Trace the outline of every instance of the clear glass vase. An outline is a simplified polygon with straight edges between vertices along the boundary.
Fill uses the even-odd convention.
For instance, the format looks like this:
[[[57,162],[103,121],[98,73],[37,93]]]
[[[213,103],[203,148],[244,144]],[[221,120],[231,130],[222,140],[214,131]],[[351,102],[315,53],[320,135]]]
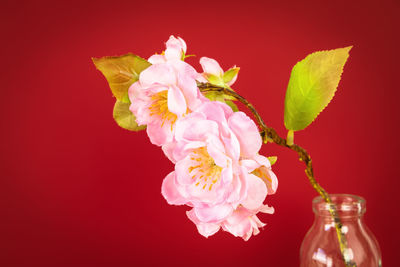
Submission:
[[[378,243],[372,233],[365,224],[363,217],[366,210],[366,203],[364,199],[358,196],[345,194],[330,194],[333,203],[336,207],[336,209],[342,223],[342,232],[347,240],[347,247],[344,254],[348,261],[355,263],[357,267],[377,267],[382,266],[381,259],[381,254]],[[312,205],[315,216],[314,222],[304,239],[301,246],[300,253],[300,267],[306,267],[322,266],[329,267],[346,267],[340,249],[334,221],[329,211],[329,206],[320,196],[313,199]]]

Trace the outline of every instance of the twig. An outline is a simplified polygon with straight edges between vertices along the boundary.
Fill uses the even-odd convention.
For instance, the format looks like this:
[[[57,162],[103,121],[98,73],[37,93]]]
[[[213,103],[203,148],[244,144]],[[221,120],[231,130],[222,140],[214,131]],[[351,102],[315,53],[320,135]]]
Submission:
[[[328,193],[319,185],[314,176],[312,160],[307,151],[301,147],[295,144],[289,145],[285,139],[279,136],[273,128],[267,127],[263,120],[252,104],[247,101],[246,99],[235,92],[227,88],[218,86],[208,83],[198,83],[198,86],[201,92],[219,92],[234,97],[247,107],[253,114],[261,130],[260,134],[264,142],[269,141],[281,146],[286,147],[294,151],[298,154],[300,160],[304,162],[306,166],[305,172],[312,186],[321,196],[325,202],[329,204],[329,210],[331,215],[334,220],[337,235],[340,247],[341,254],[346,266],[347,267],[356,267],[356,264],[345,257],[347,247],[347,240],[342,231],[342,224],[336,209]]]

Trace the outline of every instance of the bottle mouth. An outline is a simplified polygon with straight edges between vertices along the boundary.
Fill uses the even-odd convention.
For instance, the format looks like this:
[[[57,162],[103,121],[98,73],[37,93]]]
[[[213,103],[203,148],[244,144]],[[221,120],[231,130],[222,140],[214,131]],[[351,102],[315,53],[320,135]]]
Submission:
[[[350,217],[359,216],[366,212],[366,200],[359,196],[348,194],[329,194],[332,202],[331,204],[326,203],[321,196],[315,197],[312,203],[313,210],[315,214],[323,216],[331,216],[330,212],[332,208],[335,208],[337,212],[340,217]]]

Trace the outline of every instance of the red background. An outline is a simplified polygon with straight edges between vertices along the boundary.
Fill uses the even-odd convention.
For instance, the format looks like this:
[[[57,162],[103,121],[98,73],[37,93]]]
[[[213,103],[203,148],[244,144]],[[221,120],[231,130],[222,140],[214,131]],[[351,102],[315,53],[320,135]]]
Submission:
[[[271,144],[264,146],[262,152],[267,155],[278,155],[278,163],[273,167],[279,179],[278,193],[266,199],[276,210],[275,215],[262,215],[261,219],[268,224],[261,233],[247,242],[223,232],[207,239],[199,235],[194,226],[185,216],[185,207],[169,206],[160,194],[162,180],[173,168],[160,149],[150,144],[145,132],[133,133],[119,128],[112,119],[113,98],[105,80],[92,64],[90,58],[133,52],[145,58],[164,49],[164,43],[171,34],[183,37],[189,46],[188,53],[198,55],[188,61],[200,71],[198,61],[201,56],[216,58],[225,69],[236,64],[242,68],[234,88],[253,103],[269,125],[277,129],[282,136],[286,134],[283,124],[283,100],[292,65],[313,51],[354,45],[337,93],[329,108],[306,131],[295,134],[295,142],[306,148],[313,157],[317,179],[330,193],[350,193],[364,196],[367,200],[366,221],[380,242],[385,266],[396,266],[399,235],[396,197],[400,183],[398,171],[399,97],[399,22],[400,6],[398,1],[314,1],[253,1],[208,2],[100,1],[55,1],[39,2],[3,1],[1,5],[1,115],[0,260],[0,266],[145,266],[149,265],[220,266],[297,266],[300,244],[313,219],[311,200],[316,194],[306,180],[303,163],[298,161],[294,153]]]

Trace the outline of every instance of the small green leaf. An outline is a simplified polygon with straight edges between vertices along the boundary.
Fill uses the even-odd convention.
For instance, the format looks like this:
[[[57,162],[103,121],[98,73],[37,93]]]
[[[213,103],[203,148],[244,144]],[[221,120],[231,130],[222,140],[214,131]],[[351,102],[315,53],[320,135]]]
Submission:
[[[277,160],[277,156],[271,156],[267,158],[269,159],[267,160],[269,160],[271,165],[274,165],[275,164]]]
[[[329,103],[333,97],[339,83],[344,66],[348,57],[351,46],[348,47],[325,51],[320,51],[310,54],[306,58],[299,62],[293,67],[290,78],[285,98],[285,106],[284,119],[285,127],[289,130],[293,130],[297,131],[305,128],[314,121],[319,114]]]
[[[218,86],[222,86],[223,87],[225,85],[221,77],[219,76],[217,76],[213,74],[206,74],[207,78],[207,79],[210,83]]]
[[[181,60],[183,61],[187,58],[191,57],[195,57],[197,55],[192,54],[190,55],[186,55],[183,53],[182,52],[182,56]]]
[[[121,56],[112,57],[92,58],[93,62],[98,70],[105,76],[108,82],[110,87],[113,94],[118,100],[122,100],[126,95],[131,84],[132,84],[138,80],[140,72],[141,72],[145,69],[151,65],[148,61],[138,56],[129,53]]]
[[[136,123],[136,119],[134,115],[129,109],[130,103],[126,103],[122,101],[118,100],[117,100],[114,106],[113,115],[114,119],[120,127],[132,131],[139,131],[144,129],[147,127],[144,125],[140,126]]]
[[[232,68],[226,71],[223,76],[223,81],[224,83],[228,83],[236,76],[237,76],[240,69],[239,67],[235,67],[233,68]]]
[[[231,107],[234,112],[235,112],[239,111],[238,106],[237,108],[236,104],[231,101],[227,100],[229,101],[225,101],[226,104]]]
[[[216,101],[217,96],[218,92],[208,92],[204,93],[204,96],[210,100],[212,101]]]
[[[230,96],[225,94],[222,92],[217,92],[214,91],[210,92],[204,93],[205,97],[212,101],[219,101],[225,103],[229,106],[231,107],[234,112],[238,111],[238,110],[237,106],[229,99],[233,99],[232,98],[236,100],[236,98]]]

